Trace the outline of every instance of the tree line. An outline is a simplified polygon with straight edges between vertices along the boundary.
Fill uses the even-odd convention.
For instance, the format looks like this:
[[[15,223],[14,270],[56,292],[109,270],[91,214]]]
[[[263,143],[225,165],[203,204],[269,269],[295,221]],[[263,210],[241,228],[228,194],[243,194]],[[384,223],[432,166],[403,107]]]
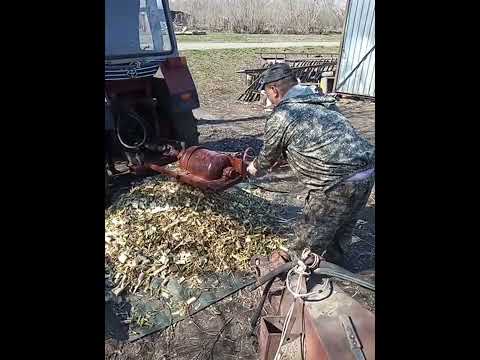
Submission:
[[[314,34],[321,34],[341,31],[345,14],[345,8],[337,5],[336,0],[175,0],[171,5],[172,10],[182,11],[188,14],[186,21],[189,28],[211,31],[242,33]]]

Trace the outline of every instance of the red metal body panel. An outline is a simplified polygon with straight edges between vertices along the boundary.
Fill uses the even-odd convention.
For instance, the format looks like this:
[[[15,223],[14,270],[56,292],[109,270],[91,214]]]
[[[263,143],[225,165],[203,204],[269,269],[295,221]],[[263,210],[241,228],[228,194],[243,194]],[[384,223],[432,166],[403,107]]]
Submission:
[[[184,111],[194,109],[200,107],[197,91],[193,79],[186,63],[185,58],[171,58],[160,65],[160,69],[169,92],[172,99],[172,111]]]
[[[190,91],[196,91],[195,85],[188,67],[182,58],[172,58],[161,64],[160,68],[171,95],[176,95]]]

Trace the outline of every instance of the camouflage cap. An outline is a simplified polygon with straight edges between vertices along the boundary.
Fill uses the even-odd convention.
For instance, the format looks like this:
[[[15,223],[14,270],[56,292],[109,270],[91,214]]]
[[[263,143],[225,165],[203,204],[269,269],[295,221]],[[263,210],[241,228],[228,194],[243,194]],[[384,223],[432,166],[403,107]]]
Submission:
[[[269,68],[262,74],[262,78],[260,81],[260,89],[263,90],[267,84],[290,77],[290,78],[295,79],[293,72],[289,65],[286,63],[278,63],[273,65]]]

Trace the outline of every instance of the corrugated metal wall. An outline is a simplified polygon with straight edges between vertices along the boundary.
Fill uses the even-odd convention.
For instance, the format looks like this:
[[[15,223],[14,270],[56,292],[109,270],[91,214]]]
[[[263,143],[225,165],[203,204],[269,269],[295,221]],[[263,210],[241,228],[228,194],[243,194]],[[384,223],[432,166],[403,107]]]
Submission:
[[[341,93],[373,97],[375,97],[375,0],[349,0],[347,6],[347,15],[345,21],[344,33],[340,53],[335,85],[335,91]]]

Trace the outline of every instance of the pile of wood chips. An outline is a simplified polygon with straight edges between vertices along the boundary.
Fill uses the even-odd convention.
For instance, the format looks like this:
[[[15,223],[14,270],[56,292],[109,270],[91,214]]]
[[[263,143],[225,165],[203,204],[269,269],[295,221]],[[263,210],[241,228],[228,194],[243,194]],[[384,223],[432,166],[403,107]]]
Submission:
[[[243,271],[250,269],[249,261],[253,255],[268,255],[274,250],[283,247],[287,239],[279,235],[277,218],[269,203],[253,195],[240,190],[235,190],[218,193],[207,193],[194,188],[167,180],[160,176],[143,181],[128,192],[119,196],[105,212],[105,256],[106,266],[115,286],[114,293],[118,295],[125,290],[132,292],[151,290],[152,281],[166,283],[173,277],[181,281],[188,279],[190,283],[200,282],[201,275],[208,272]]]

